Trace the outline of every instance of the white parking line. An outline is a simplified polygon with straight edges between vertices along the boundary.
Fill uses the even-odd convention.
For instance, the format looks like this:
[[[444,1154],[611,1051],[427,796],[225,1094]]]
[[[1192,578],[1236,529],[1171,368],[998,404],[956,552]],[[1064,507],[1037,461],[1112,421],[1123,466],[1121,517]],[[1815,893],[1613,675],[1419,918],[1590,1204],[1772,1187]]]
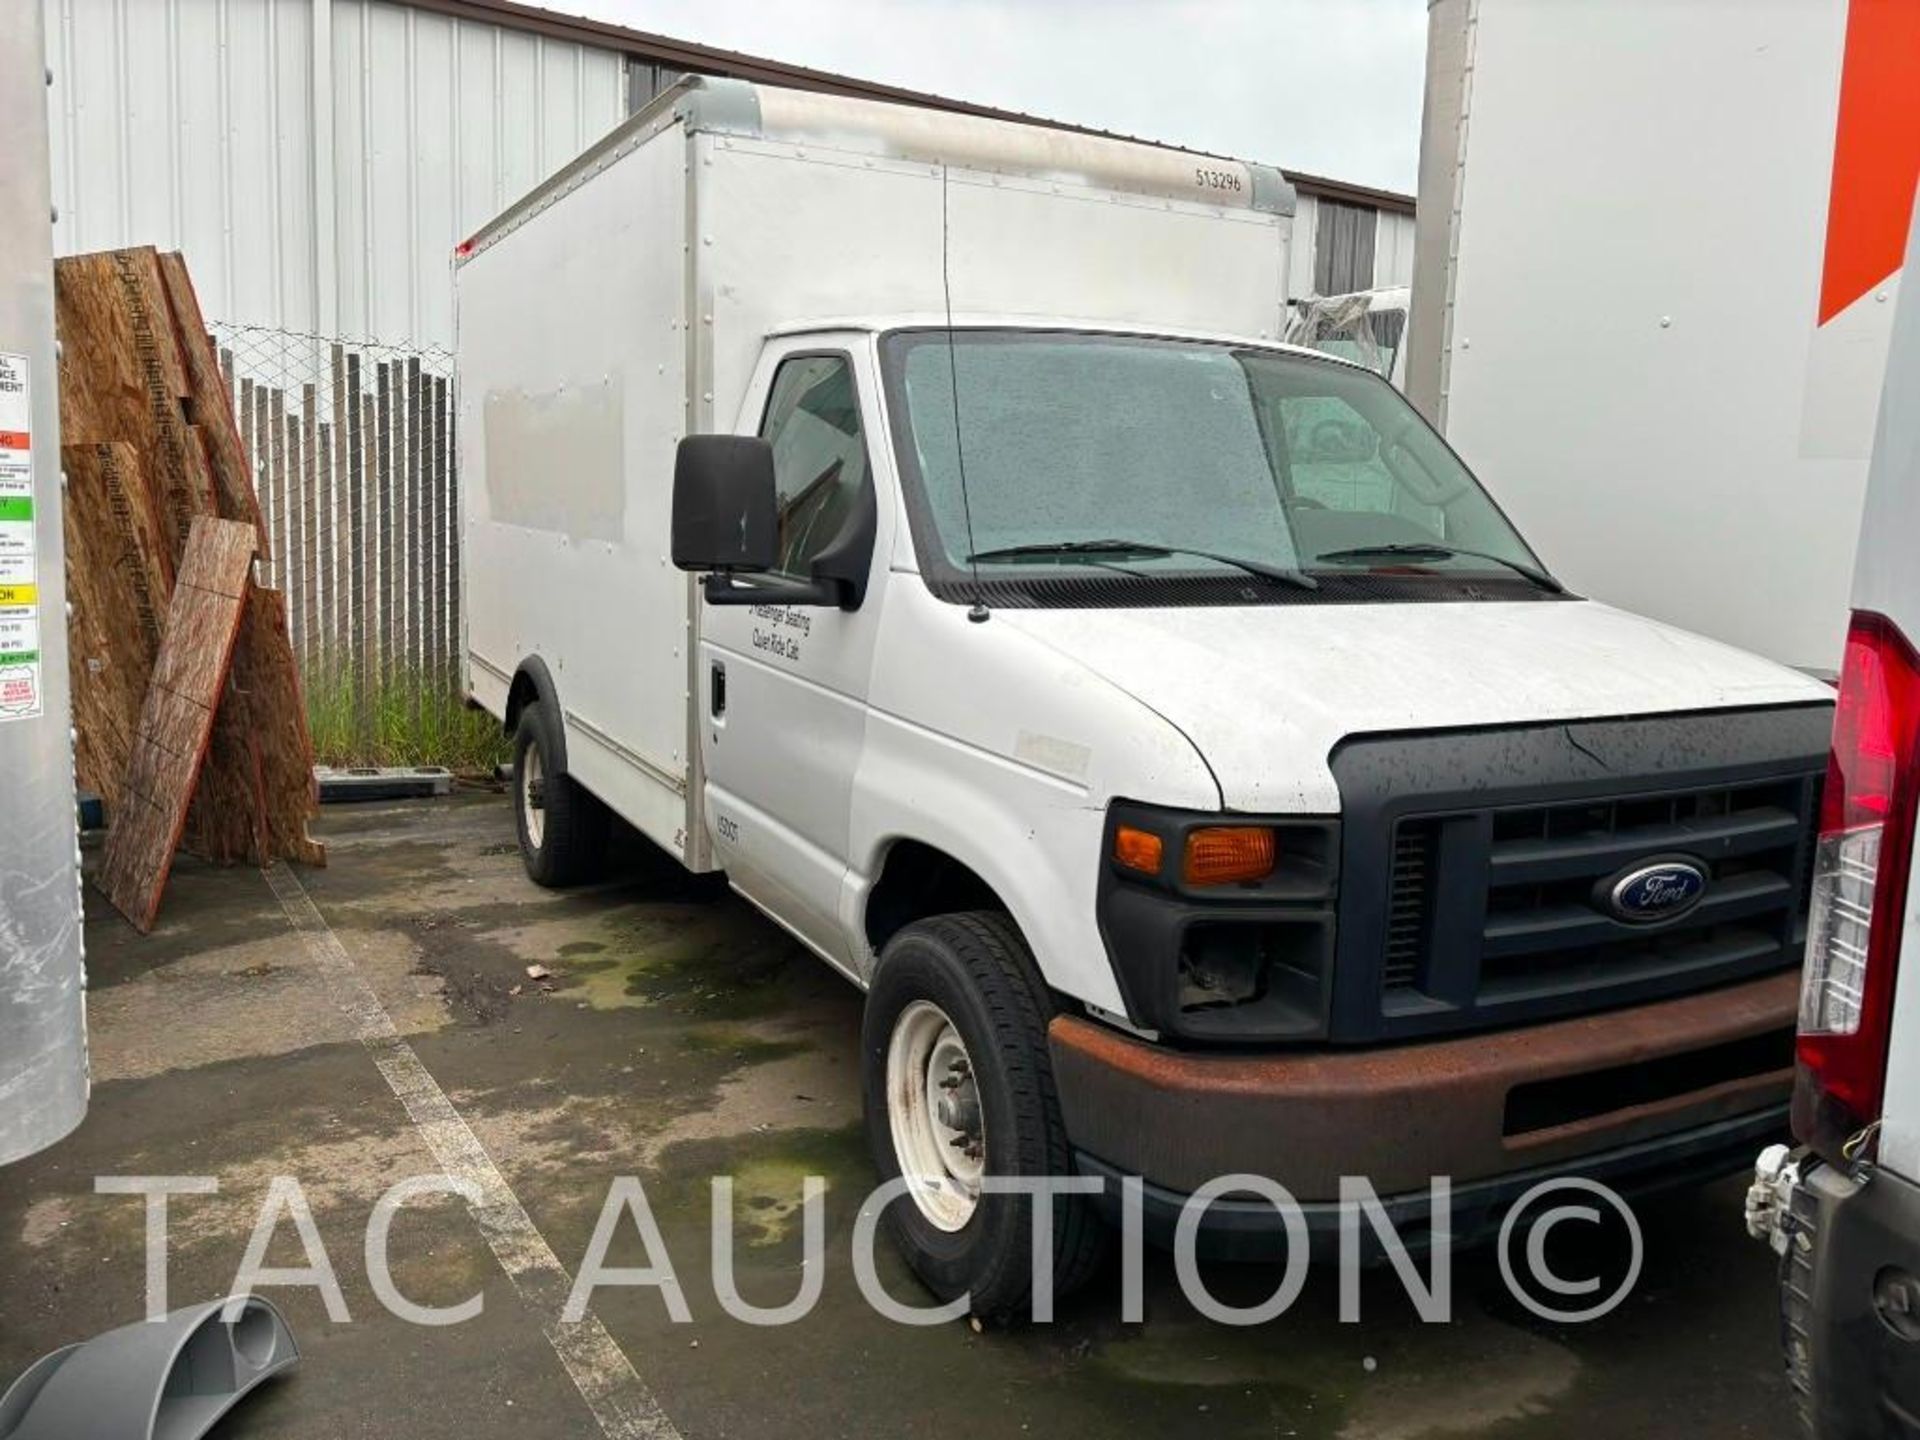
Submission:
[[[468,1209],[523,1302],[541,1319],[544,1334],[609,1440],[681,1440],[678,1432],[624,1352],[590,1310],[579,1322],[566,1323],[560,1317],[573,1282],[477,1137],[404,1038],[293,872],[281,861],[265,869],[267,881],[342,1010],[445,1173],[477,1187],[483,1202]]]

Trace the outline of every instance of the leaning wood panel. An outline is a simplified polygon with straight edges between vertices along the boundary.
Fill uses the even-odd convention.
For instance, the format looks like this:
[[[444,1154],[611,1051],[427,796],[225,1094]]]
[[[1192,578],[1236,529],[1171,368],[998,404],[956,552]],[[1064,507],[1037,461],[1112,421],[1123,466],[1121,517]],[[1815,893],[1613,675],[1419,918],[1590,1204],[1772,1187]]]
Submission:
[[[265,841],[268,853],[318,867],[326,864],[325,846],[309,837],[307,825],[317,810],[318,796],[313,770],[313,749],[297,672],[292,663],[286,597],[280,590],[254,587],[249,597],[232,666],[232,690],[244,692],[252,719],[253,754],[264,811]]]
[[[61,258],[55,265],[57,324],[61,344],[60,375],[61,426],[64,443],[78,445],[126,442],[136,449],[161,527],[162,555],[170,580],[193,517],[206,511],[209,482],[188,444],[181,399],[187,384],[172,335],[155,251],[142,249]]]
[[[69,649],[76,778],[80,786],[101,796],[111,813],[118,807],[148,682],[160,646],[161,628],[171,592],[171,568],[164,563],[160,526],[134,447],[123,444],[63,445],[60,459],[67,480],[63,516],[69,605]]]
[[[262,863],[276,856],[323,864],[324,852],[305,835],[315,804],[311,775],[312,755],[294,648],[284,623],[252,624],[256,610],[285,617],[284,600],[276,594],[255,590],[234,657],[228,704],[223,707],[193,813],[193,849],[213,860]],[[276,575],[299,576],[306,572],[296,548],[305,538],[298,506],[301,447],[277,389],[266,397],[268,435],[258,438],[283,508],[279,555],[269,547],[267,524],[232,408],[232,386],[221,373],[182,257],[170,254],[160,259],[184,364],[198,397],[221,514],[256,525],[262,553]]]
[[[308,826],[317,809],[312,750],[296,673],[287,661],[290,651],[285,595],[279,590],[251,586],[230,665],[229,680],[217,713],[207,763],[200,776],[187,831],[189,849],[217,863],[265,864],[277,856],[320,867],[326,863],[325,847],[308,836]]]
[[[224,690],[244,607],[257,534],[250,525],[203,516],[192,522],[167,614],[166,629],[143,706],[120,806],[110,829],[97,883],[113,904],[143,933],[151,929],[213,728],[214,713]]]
[[[260,779],[255,733],[258,723],[245,694],[234,684],[230,666],[229,682],[214,716],[212,737],[189,810],[181,844],[184,849],[214,863],[264,865],[270,860],[264,791]]]
[[[267,541],[241,438],[230,403],[231,382],[209,337],[184,259],[178,252],[158,256],[158,267],[182,369],[187,387],[186,412],[188,422],[202,431],[208,456],[211,485],[219,516],[256,525],[260,554],[268,555]]]
[[[281,591],[255,585],[250,590],[239,642],[234,649],[230,680],[193,808],[189,848],[213,862],[263,864],[277,856],[315,865],[324,865],[324,848],[308,838],[306,828],[317,808],[311,739]]]

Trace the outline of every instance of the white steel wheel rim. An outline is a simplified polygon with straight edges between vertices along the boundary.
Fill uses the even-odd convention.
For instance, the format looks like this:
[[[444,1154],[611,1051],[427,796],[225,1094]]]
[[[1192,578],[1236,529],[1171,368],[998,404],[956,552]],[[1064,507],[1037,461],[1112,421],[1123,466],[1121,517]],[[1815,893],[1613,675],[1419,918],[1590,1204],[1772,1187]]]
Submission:
[[[950,1234],[965,1228],[978,1206],[985,1166],[985,1133],[976,1076],[964,1042],[947,1014],[932,1002],[921,1000],[911,1003],[896,1019],[889,1042],[886,1080],[889,1127],[899,1168],[918,1210],[935,1227]]]
[[[537,851],[542,847],[544,832],[544,772],[538,743],[531,743],[524,753],[521,768],[521,806],[530,845]]]

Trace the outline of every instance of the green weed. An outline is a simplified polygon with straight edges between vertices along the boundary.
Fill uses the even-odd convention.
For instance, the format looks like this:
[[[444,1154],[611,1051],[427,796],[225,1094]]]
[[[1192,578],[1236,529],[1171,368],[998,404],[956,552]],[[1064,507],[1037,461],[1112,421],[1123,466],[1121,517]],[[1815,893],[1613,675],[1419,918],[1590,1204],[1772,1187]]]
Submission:
[[[316,763],[328,766],[441,766],[460,774],[488,774],[508,758],[509,748],[497,719],[469,707],[441,678],[429,673],[402,669],[385,675],[375,672],[365,686],[351,667],[315,666],[304,676],[304,691]]]

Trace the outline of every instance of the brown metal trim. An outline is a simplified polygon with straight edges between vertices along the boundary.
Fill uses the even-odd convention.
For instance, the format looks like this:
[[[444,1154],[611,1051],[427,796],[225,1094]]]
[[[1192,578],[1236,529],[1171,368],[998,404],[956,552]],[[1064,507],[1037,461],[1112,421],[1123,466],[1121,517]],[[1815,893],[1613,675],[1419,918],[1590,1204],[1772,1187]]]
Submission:
[[[668,37],[604,21],[573,16],[511,0],[397,0],[419,10],[623,53],[631,59],[671,68],[768,84],[896,103],[1181,150],[1190,148],[974,103]],[[1287,179],[1303,194],[1410,216],[1416,212],[1414,196],[1282,169]]]
[[[1341,1175],[1366,1176],[1381,1195],[1426,1188],[1429,1176],[1445,1174],[1460,1184],[1665,1135],[1784,1102],[1791,1086],[1788,1072],[1738,1078],[1657,1103],[1627,1106],[1544,1132],[1505,1136],[1506,1095],[1515,1085],[1652,1061],[1791,1025],[1797,1008],[1799,976],[1786,972],[1731,987],[1628,1009],[1476,1035],[1362,1051],[1321,1050],[1247,1055],[1183,1052],[1140,1041],[1077,1016],[1059,1016],[1050,1024],[1050,1046],[1066,1127],[1076,1148],[1158,1185],[1188,1192],[1219,1174],[1248,1171],[1273,1175],[1303,1201],[1333,1198]]]
[[[1338,202],[1374,208],[1384,212],[1413,216],[1416,212],[1416,196],[1288,170],[1283,172],[1301,193]]]

